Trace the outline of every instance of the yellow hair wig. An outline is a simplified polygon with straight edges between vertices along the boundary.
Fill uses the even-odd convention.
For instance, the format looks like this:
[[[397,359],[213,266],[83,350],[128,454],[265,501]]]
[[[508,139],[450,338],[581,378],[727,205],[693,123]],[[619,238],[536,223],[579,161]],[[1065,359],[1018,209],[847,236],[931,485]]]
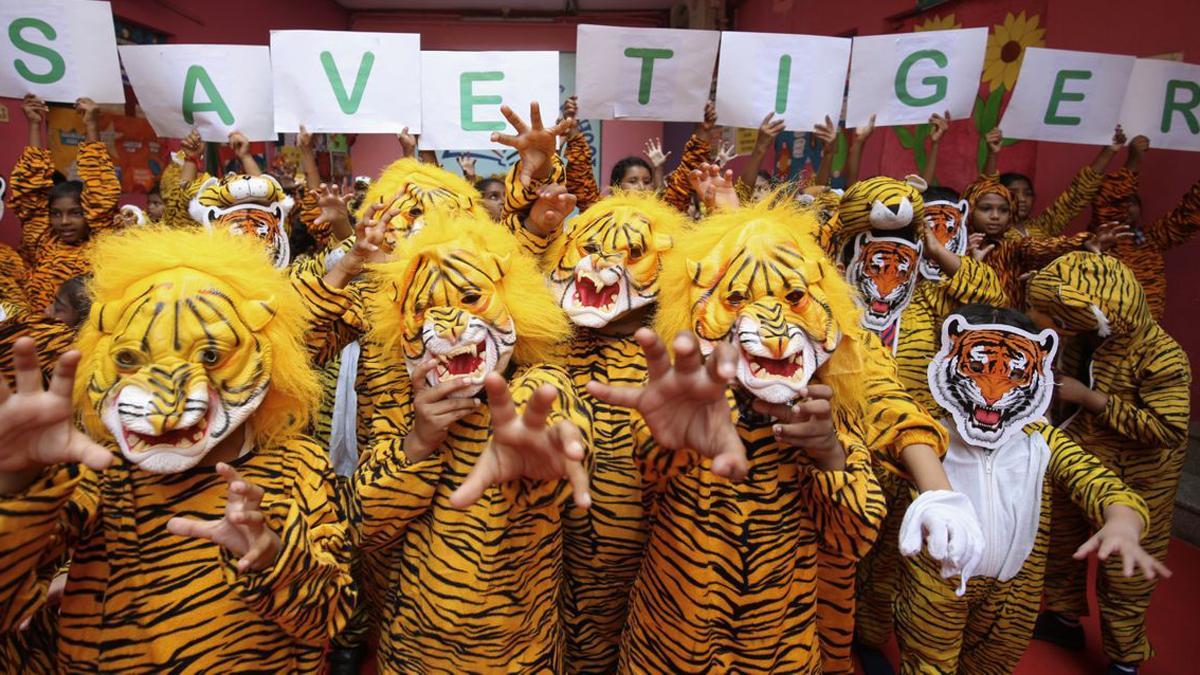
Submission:
[[[74,401],[83,414],[84,426],[95,439],[110,436],[88,399],[86,387],[92,373],[107,356],[96,349],[103,336],[99,328],[99,314],[106,303],[131,302],[130,290],[150,276],[185,268],[206,274],[225,285],[235,304],[268,299],[275,313],[256,336],[271,349],[270,383],[262,402],[250,418],[255,442],[260,448],[274,445],[306,428],[320,397],[320,383],[312,367],[304,341],[309,313],[283,270],[273,268],[260,244],[252,238],[221,231],[171,229],[151,226],[106,235],[93,242],[89,260],[94,274],[88,287],[93,303],[89,320],[81,326],[75,346],[84,355],[75,382]]]
[[[415,181],[426,186],[438,186],[460,195],[470,197],[474,202],[475,212],[483,217],[487,215],[479,201],[481,197],[473,185],[461,177],[438,166],[420,161],[414,158],[402,158],[392,163],[382,171],[378,178],[372,181],[356,214],[360,220],[369,205],[377,203],[390,203],[395,195],[405,189],[409,183]]]
[[[402,307],[405,296],[411,292],[412,275],[423,257],[437,257],[450,251],[467,251],[482,257],[493,256],[504,271],[494,283],[512,321],[517,335],[512,361],[520,366],[560,361],[558,346],[572,335],[570,321],[550,293],[536,259],[524,251],[515,236],[485,216],[439,213],[430,213],[425,225],[417,234],[400,241],[389,262],[371,267],[371,274],[379,290],[368,295],[368,310],[373,334],[391,355],[403,354],[400,343],[404,335]]]
[[[565,224],[562,236],[555,237],[544,258],[549,261],[557,261],[561,259],[566,247],[575,242],[574,232],[586,232],[594,223],[608,214],[620,209],[629,209],[644,215],[652,224],[654,234],[668,236],[675,242],[688,226],[688,222],[678,210],[659,199],[652,191],[619,191],[600,200]]]
[[[685,237],[664,257],[660,280],[659,305],[655,320],[655,329],[664,340],[672,341],[679,332],[693,332],[695,306],[709,289],[700,287],[694,279],[694,262],[718,259],[724,268],[740,249],[739,240],[745,236],[768,236],[796,247],[804,259],[817,262],[821,278],[809,284],[820,287],[842,340],[822,369],[825,382],[834,388],[835,396],[844,406],[862,400],[862,391],[866,338],[860,324],[861,312],[854,299],[854,292],[815,241],[820,222],[816,210],[787,200],[764,199],[755,204],[731,211],[721,212],[703,221]]]

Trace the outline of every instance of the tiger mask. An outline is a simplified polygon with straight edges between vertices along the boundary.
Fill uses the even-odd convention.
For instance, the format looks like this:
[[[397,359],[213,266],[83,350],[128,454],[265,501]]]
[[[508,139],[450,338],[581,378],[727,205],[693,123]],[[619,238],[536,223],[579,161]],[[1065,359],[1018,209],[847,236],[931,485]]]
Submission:
[[[1049,328],[1035,335],[1016,327],[1002,324],[971,324],[963,315],[953,314],[943,323],[941,347],[928,366],[928,379],[933,397],[953,418],[960,436],[970,444],[990,449],[1001,448],[1027,424],[1044,416],[1053,394],[1053,363],[1058,341],[1057,335]]]
[[[550,285],[561,307],[575,324],[598,329],[637,309],[650,305],[657,299],[661,255],[670,249],[685,223],[679,213],[650,194],[623,193],[602,200],[568,223],[548,254],[548,259],[557,261],[549,277]]]
[[[357,219],[363,218],[366,210],[371,204],[388,204],[387,210],[394,210],[398,213],[388,222],[384,235],[384,249],[391,252],[403,238],[418,233],[424,225],[427,214],[438,211],[461,215],[487,215],[479,201],[479,194],[472,185],[462,178],[437,166],[425,163],[413,158],[401,158],[385,168],[378,179],[370,182],[356,212]]]
[[[94,276],[90,289],[95,299],[88,320],[81,329],[77,346],[84,355],[76,382],[75,398],[89,433],[96,439],[112,438],[127,461],[151,473],[176,473],[193,467],[249,420],[242,450],[298,431],[307,421],[319,390],[302,341],[306,312],[287,279],[268,263],[260,247],[232,233],[160,229],[148,226],[100,239],[92,258]]]
[[[759,205],[727,214],[722,214],[705,221],[663,268],[663,292],[655,326],[662,336],[689,329],[699,337],[702,352],[708,355],[723,341],[739,347],[737,379],[740,386],[755,397],[774,403],[786,403],[804,395],[811,378],[840,354],[849,355],[852,349],[843,349],[848,329],[853,331],[858,319],[850,290],[811,238],[817,223],[813,213],[794,206]]]
[[[915,225],[916,233],[915,240],[920,240],[925,219],[923,198],[921,194],[927,186],[924,180],[917,176],[911,175],[900,181],[883,175],[854,182],[841,196],[837,208],[841,236],[848,237],[871,230],[897,231]]]
[[[926,226],[944,247],[952,254],[961,256],[966,253],[968,245],[968,236],[967,227],[969,208],[967,200],[963,199],[956,202],[945,200],[926,201],[924,210]],[[920,272],[922,277],[934,281],[940,281],[942,277],[941,270],[938,265],[927,257],[922,257],[920,263]]]
[[[504,372],[511,361],[521,365],[551,360],[555,346],[571,334],[568,321],[552,299],[534,259],[520,249],[516,239],[487,218],[440,213],[431,215],[420,232],[401,242],[390,261],[372,270],[382,290],[369,298],[373,330],[389,353],[402,357],[411,376],[423,363],[437,361],[426,378],[430,385],[456,378],[467,378],[472,384],[453,395],[464,398],[478,395],[487,372]]]
[[[227,230],[235,234],[253,237],[265,247],[274,266],[278,268],[286,267],[290,261],[289,237],[285,226],[294,202],[276,179],[268,175],[253,176],[242,174],[229,174],[220,180],[212,176],[204,182],[189,205],[189,215],[209,229]]]
[[[858,291],[860,301],[864,309],[863,326],[879,333],[895,322],[911,298],[918,279],[918,272],[923,246],[899,237],[877,237],[868,232],[859,234],[855,239],[854,252],[846,270],[847,281]]]

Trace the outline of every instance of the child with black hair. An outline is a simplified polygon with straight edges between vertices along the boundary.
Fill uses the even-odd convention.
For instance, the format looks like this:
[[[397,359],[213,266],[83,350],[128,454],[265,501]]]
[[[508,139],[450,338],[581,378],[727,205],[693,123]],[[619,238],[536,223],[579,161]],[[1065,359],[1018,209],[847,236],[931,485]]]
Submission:
[[[1053,364],[1060,337],[1052,330],[1037,332],[1032,320],[1017,311],[973,303],[947,318],[941,328],[941,345],[928,364],[928,386],[943,411],[951,442],[943,463],[954,490],[967,496],[980,517],[986,543],[984,558],[964,590],[925,554],[902,561],[895,612],[903,673],[1012,672],[1028,645],[1037,613],[1049,544],[1052,491],[1061,489],[1081,512],[1100,529],[1071,555],[1080,560],[1094,552],[1111,566],[1123,565],[1126,578],[1138,571],[1148,580],[1171,573],[1138,544],[1151,522],[1145,501],[1100,462],[1043,418],[1055,387]]]
[[[146,214],[151,224],[157,224],[161,222],[165,208],[165,203],[161,191],[161,182],[156,182],[147,195],[147,201]]]
[[[25,294],[30,308],[44,307],[51,303],[62,281],[87,271],[85,248],[93,230],[110,226],[113,221],[121,188],[106,147],[99,139],[98,105],[89,98],[79,98],[74,106],[85,122],[86,140],[78,145],[77,166],[81,180],[53,183],[53,160],[49,150],[44,147],[41,127],[49,110],[46,104],[36,96],[26,95],[21,107],[29,125],[29,141],[12,172],[7,203],[22,221],[21,253],[30,269],[24,281]]]
[[[710,101],[706,104],[703,122],[699,123],[686,144],[679,164],[664,180],[662,199],[681,212],[687,214],[692,204],[690,181],[691,172],[709,161],[711,146],[710,138],[716,125],[715,103]],[[630,156],[620,160],[614,165],[610,174],[610,189],[628,191],[649,191],[655,189],[655,166],[640,157]],[[651,159],[660,169],[669,154],[661,152],[661,145],[647,144],[647,152]]]
[[[500,222],[503,212],[505,189],[505,184],[503,180],[492,177],[477,180],[474,185],[475,189],[479,192],[482,198],[481,203],[493,221]]]

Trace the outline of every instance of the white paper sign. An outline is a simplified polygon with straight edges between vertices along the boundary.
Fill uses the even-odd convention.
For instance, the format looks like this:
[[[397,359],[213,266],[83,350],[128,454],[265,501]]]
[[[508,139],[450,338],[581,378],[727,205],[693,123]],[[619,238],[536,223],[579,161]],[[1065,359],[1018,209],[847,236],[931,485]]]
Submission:
[[[876,114],[876,126],[889,126],[927,122],[931,114],[949,111],[952,117],[961,119],[970,117],[979,86],[987,42],[987,28],[973,28],[958,30],[933,31],[899,35],[885,35],[854,38],[850,74],[846,126],[855,127],[866,123],[871,115]]]
[[[1103,145],[1109,144],[1119,119],[1127,83],[1136,58],[1129,56],[1027,47],[1015,89],[999,126],[1008,138]]]
[[[0,77],[0,95],[20,98],[30,92],[52,102],[72,102],[81,97],[89,97],[100,103],[124,103],[124,94],[110,4],[106,2],[86,2],[79,0],[40,0],[25,2],[5,2],[0,5]]]
[[[701,121],[711,88],[712,75],[721,34],[713,31],[579,25],[577,33],[577,68],[576,75],[580,118],[631,119],[673,121]]]
[[[533,100],[539,103],[545,125],[552,125],[558,115],[558,52],[422,52],[421,104],[423,124],[420,145],[422,149],[445,150],[496,149],[490,138],[492,132],[515,133],[500,112],[500,105],[507,105],[529,122],[529,105]]]
[[[840,115],[851,48],[851,39],[817,36],[737,32],[722,32],[721,39],[716,104],[718,118],[723,125],[750,128],[758,127],[768,111],[785,120],[787,130],[809,131],[828,115],[836,122]]]
[[[1200,151],[1200,65],[1182,63],[1153,59],[1138,59],[1133,67],[1121,112],[1120,122],[1128,136],[1145,135],[1150,139],[1152,148]]]
[[[421,111],[418,93],[421,79],[420,34],[335,31],[271,31],[271,56],[273,79],[275,132],[297,132],[301,123],[311,132],[396,133],[407,127],[413,134],[421,131]]]
[[[241,131],[252,141],[275,140],[272,109],[272,78],[269,47],[263,46],[205,45],[140,45],[119,47],[120,56],[138,100],[154,130],[162,138],[183,138],[195,126],[204,141],[225,142],[232,131]]]

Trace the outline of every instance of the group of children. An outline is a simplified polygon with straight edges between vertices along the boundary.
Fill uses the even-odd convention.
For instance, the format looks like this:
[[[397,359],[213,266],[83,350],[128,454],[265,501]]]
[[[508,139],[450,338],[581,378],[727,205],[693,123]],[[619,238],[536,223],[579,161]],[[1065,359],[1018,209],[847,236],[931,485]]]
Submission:
[[[1136,179],[1148,142],[1117,134],[1061,196],[1039,213],[1029,177],[996,173],[1003,136],[990,132],[985,171],[961,191],[935,184],[937,146],[949,129],[948,116],[934,115],[925,176],[858,178],[861,150],[872,126],[853,130],[843,192],[827,186],[838,130],[831,120],[813,130],[827,152],[821,171],[806,184],[772,183],[760,165],[783,121],[766,117],[747,168],[735,179],[710,106],[669,175],[660,143],[617,163],[602,192],[570,99],[554,125],[502,108],[516,133],[492,135],[519,158],[506,176],[469,181],[440,167],[402,133],[405,156],[352,190],[323,184],[306,131],[298,135],[302,177],[264,174],[240,133],[229,138],[242,172],[207,176],[199,136],[185,139],[147,211],[118,208],[120,189],[87,98],[76,104],[89,132],[77,155],[80,181],[58,180],[40,134],[47,107],[32,95],[21,104],[31,131],[4,198],[23,223],[19,249],[0,248],[0,660],[8,672],[174,671],[357,672],[369,643],[383,672],[853,672],[853,652],[871,674],[892,671],[880,650],[895,631],[904,673],[1012,672],[1033,635],[1081,649],[1087,556],[1098,556],[1097,597],[1110,673],[1131,673],[1152,656],[1144,613],[1165,558],[1189,415],[1190,368],[1181,347],[1162,329],[1164,253],[1200,228],[1200,181],[1166,217],[1142,224]],[[1062,232],[1090,204],[1092,225],[1078,236]],[[1104,173],[1127,145],[1124,168]]]

